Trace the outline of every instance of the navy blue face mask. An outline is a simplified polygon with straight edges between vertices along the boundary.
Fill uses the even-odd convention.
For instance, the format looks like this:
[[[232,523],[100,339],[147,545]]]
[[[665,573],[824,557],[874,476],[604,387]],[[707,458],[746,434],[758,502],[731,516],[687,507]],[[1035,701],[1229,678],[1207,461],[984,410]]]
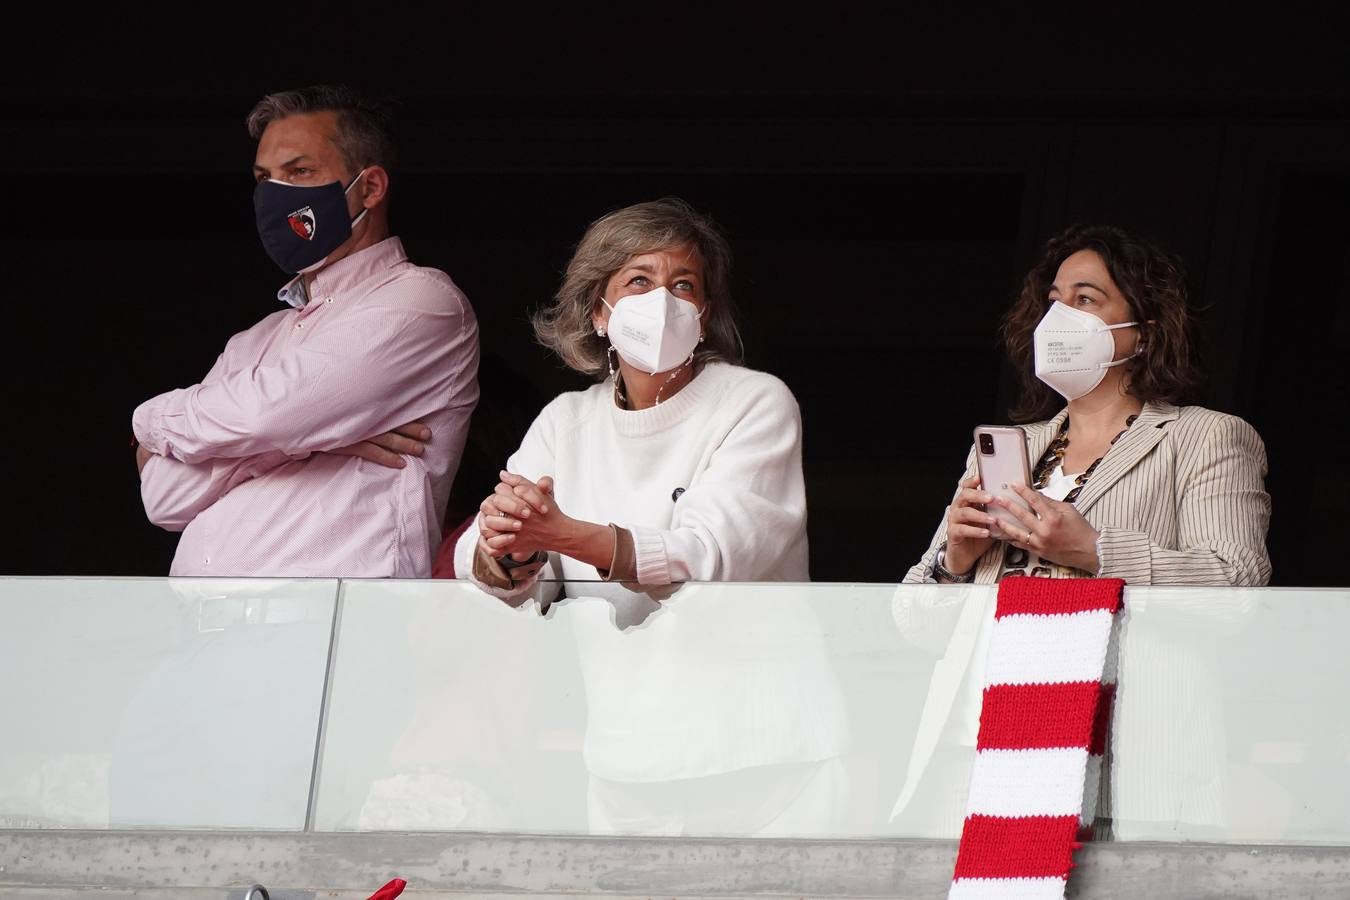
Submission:
[[[344,190],[339,181],[319,186],[299,186],[271,179],[257,183],[254,200],[257,229],[266,252],[281,269],[291,274],[309,271],[321,265],[329,255],[351,237],[353,228],[369,210],[364,210],[354,219],[350,220],[345,195],[365,172],[364,168]]]

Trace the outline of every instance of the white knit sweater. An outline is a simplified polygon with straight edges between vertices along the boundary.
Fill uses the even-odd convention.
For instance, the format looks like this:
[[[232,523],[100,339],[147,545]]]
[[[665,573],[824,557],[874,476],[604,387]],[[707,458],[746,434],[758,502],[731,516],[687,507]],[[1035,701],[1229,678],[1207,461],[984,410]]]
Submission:
[[[709,363],[676,395],[649,410],[627,411],[615,406],[612,381],[603,382],[587,390],[562,394],[544,408],[507,464],[507,470],[535,481],[545,474],[554,477],[557,506],[570,517],[599,524],[615,523],[630,530],[634,538],[638,579],[643,586],[685,581],[806,581],[809,577],[800,413],[788,387],[772,375],[729,364]],[[553,553],[540,579],[598,579],[595,567]],[[478,531],[470,527],[456,546],[455,571],[469,575]],[[533,591],[533,579],[508,592],[478,585],[499,597],[516,596]]]
[[[796,400],[782,382],[769,375],[729,364],[710,363],[678,394],[648,410],[625,411],[614,405],[612,381],[558,397],[541,412],[506,468],[533,480],[552,474],[559,508],[570,516],[602,525],[612,522],[632,531],[641,588],[636,592],[619,583],[598,583],[594,567],[554,553],[538,577],[506,591],[478,585],[498,597],[554,600],[564,588],[570,603],[552,616],[571,623],[586,691],[587,717],[583,754],[590,774],[615,781],[646,782],[692,778],[768,765],[824,760],[841,754],[849,741],[843,702],[808,595],[725,582],[808,580],[801,422]],[[456,572],[471,573],[478,529],[469,528],[456,546]],[[679,581],[724,582],[675,589],[660,586]]]

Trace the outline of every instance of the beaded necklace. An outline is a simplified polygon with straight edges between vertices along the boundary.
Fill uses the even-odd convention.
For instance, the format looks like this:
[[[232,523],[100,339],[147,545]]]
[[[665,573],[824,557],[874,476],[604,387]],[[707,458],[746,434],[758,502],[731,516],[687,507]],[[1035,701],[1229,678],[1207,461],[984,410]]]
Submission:
[[[614,383],[616,403],[621,409],[629,409],[627,398],[622,388],[622,375],[616,368],[613,355],[618,353],[612,345],[607,349],[607,358],[610,378]],[[683,369],[694,361],[694,353],[692,352],[685,362],[672,371],[659,388],[654,401],[654,406],[659,406],[661,402],[661,395],[666,387],[673,382]]]
[[[1027,567],[1033,562],[1032,553],[1009,543],[1005,550],[1002,577],[1013,575],[1029,575],[1035,577],[1090,577],[1090,573],[1062,566],[1038,557],[1034,560],[1037,564],[1028,571]],[[1069,444],[1068,436],[1069,420],[1067,415],[1058,435],[1049,446],[1037,464],[1033,473],[1033,486],[1041,490],[1047,485],[1054,470],[1060,466]],[[1062,501],[1072,504],[1078,497],[1083,487],[1101,462],[1101,456],[1074,479],[1074,486]],[[1131,415],[1126,420],[1125,427],[1113,437],[1108,447],[1113,446],[1137,419],[1137,415]]]
[[[1054,470],[1061,465],[1066,451],[1069,445],[1068,431],[1070,422],[1066,415],[1058,435],[1042,456],[1033,473],[1033,486],[1038,489],[1046,487]],[[1064,498],[1063,502],[1072,503],[1077,499],[1082,489],[1104,457],[1099,457],[1074,479],[1075,486]],[[1108,447],[1113,446],[1137,419],[1138,415],[1131,415],[1126,419],[1125,427],[1112,438]]]

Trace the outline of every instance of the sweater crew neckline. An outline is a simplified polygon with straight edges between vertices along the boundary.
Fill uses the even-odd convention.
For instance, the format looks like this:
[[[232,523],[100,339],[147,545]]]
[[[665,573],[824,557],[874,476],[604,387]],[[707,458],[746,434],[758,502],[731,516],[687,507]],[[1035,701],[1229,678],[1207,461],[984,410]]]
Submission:
[[[611,389],[603,393],[603,402],[609,406],[610,416],[616,430],[621,436],[638,437],[659,433],[684,421],[705,402],[706,397],[715,392],[727,367],[720,362],[708,362],[685,387],[672,397],[652,407],[641,410],[624,410],[614,402],[613,381],[608,379],[605,383]]]

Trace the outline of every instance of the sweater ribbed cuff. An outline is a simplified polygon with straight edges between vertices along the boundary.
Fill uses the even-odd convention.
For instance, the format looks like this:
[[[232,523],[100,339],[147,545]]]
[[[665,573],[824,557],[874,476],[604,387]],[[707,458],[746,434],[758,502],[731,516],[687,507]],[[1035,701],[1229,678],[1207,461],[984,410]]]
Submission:
[[[484,553],[480,547],[474,553],[471,572],[473,580],[481,587],[489,587],[508,591],[515,586],[510,576],[500,565],[496,560]]]
[[[1152,579],[1151,570],[1152,558],[1150,537],[1145,533],[1106,526],[1100,530],[1097,546],[1099,565],[1098,578],[1120,578],[1131,584],[1150,584]]]
[[[462,535],[456,549],[455,565],[458,577],[465,578],[481,590],[514,606],[519,605],[527,593],[533,588],[544,565],[542,561],[508,571],[484,551],[478,538],[481,515],[473,527]]]
[[[614,535],[614,545],[610,567],[606,569],[599,569],[598,572],[605,581],[630,582],[637,582],[635,544],[632,533],[627,529],[610,522],[609,527]]]
[[[668,557],[661,532],[655,529],[634,527],[629,529],[633,539],[635,560],[636,576],[638,583],[645,585],[661,585],[671,583]]]

